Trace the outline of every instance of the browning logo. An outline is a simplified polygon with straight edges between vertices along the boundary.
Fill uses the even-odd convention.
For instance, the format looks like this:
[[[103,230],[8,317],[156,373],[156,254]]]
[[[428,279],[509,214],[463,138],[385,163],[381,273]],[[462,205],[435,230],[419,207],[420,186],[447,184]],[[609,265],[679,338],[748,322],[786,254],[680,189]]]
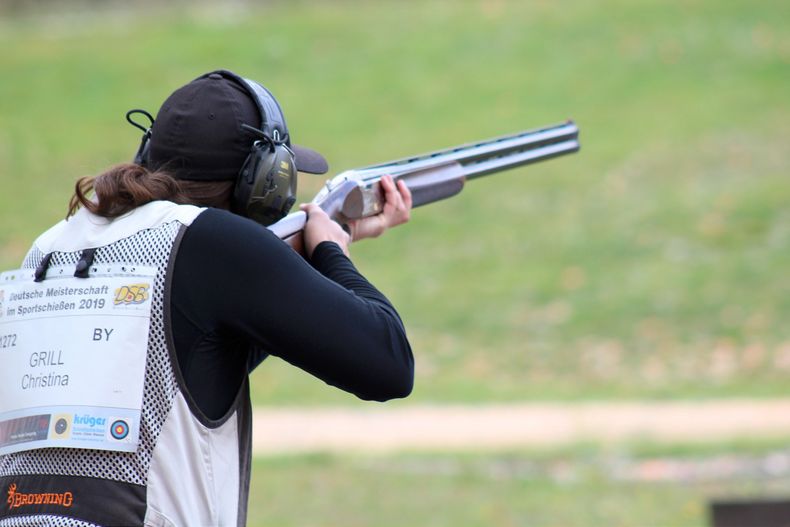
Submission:
[[[8,496],[7,501],[9,510],[25,506],[36,505],[55,505],[70,509],[73,503],[73,496],[71,492],[57,493],[21,493],[17,492],[17,485],[13,482],[8,489]]]
[[[134,284],[118,288],[115,292],[114,305],[122,305],[141,304],[149,298],[149,292],[150,284],[145,283],[143,284]]]

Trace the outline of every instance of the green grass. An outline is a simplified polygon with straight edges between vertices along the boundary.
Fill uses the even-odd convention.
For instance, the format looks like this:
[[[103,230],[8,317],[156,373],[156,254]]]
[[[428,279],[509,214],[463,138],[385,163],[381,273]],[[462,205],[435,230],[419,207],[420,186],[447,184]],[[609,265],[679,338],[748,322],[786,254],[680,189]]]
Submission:
[[[415,211],[411,224],[351,248],[361,270],[392,299],[404,318],[418,362],[414,401],[472,401],[649,397],[777,396],[786,394],[790,362],[790,228],[787,138],[790,134],[790,7],[783,1],[574,1],[561,3],[501,1],[377,2],[275,2],[256,8],[234,5],[194,8],[96,9],[89,13],[52,5],[48,13],[4,14],[0,24],[0,206],[0,267],[16,266],[36,234],[62,217],[74,179],[132,157],[140,134],[123,121],[124,111],[137,106],[154,111],[171,91],[196,75],[221,65],[260,80],[275,93],[285,109],[295,140],[325,152],[335,171],[574,118],[582,130],[582,150],[578,155],[472,182],[460,197]],[[253,374],[254,401],[269,404],[348,403],[353,399],[274,359]],[[302,196],[308,200],[323,180],[309,176],[300,182]]]
[[[710,502],[720,500],[786,498],[790,490],[787,479],[770,473],[770,464],[787,460],[786,442],[755,442],[746,444],[675,446],[635,445],[607,449],[591,445],[562,450],[489,454],[408,453],[386,456],[316,454],[307,456],[257,458],[253,464],[249,525],[314,526],[488,526],[559,527],[616,526],[641,527],[708,527]]]

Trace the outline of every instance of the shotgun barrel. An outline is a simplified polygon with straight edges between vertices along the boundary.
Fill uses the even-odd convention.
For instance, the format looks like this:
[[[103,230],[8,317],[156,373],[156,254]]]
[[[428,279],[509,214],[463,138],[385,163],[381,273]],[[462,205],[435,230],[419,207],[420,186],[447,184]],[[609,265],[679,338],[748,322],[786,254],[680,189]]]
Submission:
[[[469,179],[517,167],[579,150],[578,128],[574,122],[568,121],[559,125],[504,136],[479,142],[462,145],[434,152],[352,170],[364,179],[375,178],[388,174],[395,177],[402,174],[452,162],[458,162],[464,169],[464,176]]]

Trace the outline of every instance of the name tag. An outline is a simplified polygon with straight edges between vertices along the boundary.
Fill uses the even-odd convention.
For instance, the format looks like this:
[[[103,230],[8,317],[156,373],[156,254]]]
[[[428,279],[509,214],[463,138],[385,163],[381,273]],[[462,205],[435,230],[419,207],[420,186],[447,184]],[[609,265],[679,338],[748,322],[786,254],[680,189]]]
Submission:
[[[153,287],[156,274],[155,267],[101,266],[86,279],[73,278],[74,267],[53,267],[47,270],[46,280],[39,283],[33,282],[33,270],[16,270],[0,274],[0,454],[46,447],[63,447],[134,452],[138,444]]]

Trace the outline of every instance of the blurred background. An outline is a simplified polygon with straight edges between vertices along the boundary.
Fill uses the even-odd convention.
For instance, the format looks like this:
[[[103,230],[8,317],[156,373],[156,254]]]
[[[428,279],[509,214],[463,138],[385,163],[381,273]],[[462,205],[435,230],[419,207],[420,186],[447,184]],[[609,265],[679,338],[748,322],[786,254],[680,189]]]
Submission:
[[[357,266],[400,309],[413,345],[418,372],[413,396],[385,408],[540,403],[583,405],[588,403],[752,401],[756,404],[785,398],[790,386],[790,3],[781,0],[603,1],[330,1],[317,2],[152,2],[0,1],[0,268],[16,268],[36,235],[64,216],[75,179],[132,159],[141,133],[124,121],[126,110],[143,107],[153,113],[173,90],[206,71],[223,67],[264,83],[281,102],[294,140],[325,153],[333,172],[574,119],[581,129],[582,152],[470,183],[459,197],[416,210],[409,225],[351,247]],[[281,454],[260,452],[254,466],[249,525],[516,525],[521,526],[708,525],[708,502],[720,498],[790,497],[790,436],[746,432],[736,437],[713,435],[685,443],[641,435],[614,441],[578,441],[503,449],[413,448],[382,453],[342,450]],[[256,408],[383,408],[338,391],[274,358],[253,374],[253,397]],[[301,175],[300,197],[310,200],[325,178]]]

